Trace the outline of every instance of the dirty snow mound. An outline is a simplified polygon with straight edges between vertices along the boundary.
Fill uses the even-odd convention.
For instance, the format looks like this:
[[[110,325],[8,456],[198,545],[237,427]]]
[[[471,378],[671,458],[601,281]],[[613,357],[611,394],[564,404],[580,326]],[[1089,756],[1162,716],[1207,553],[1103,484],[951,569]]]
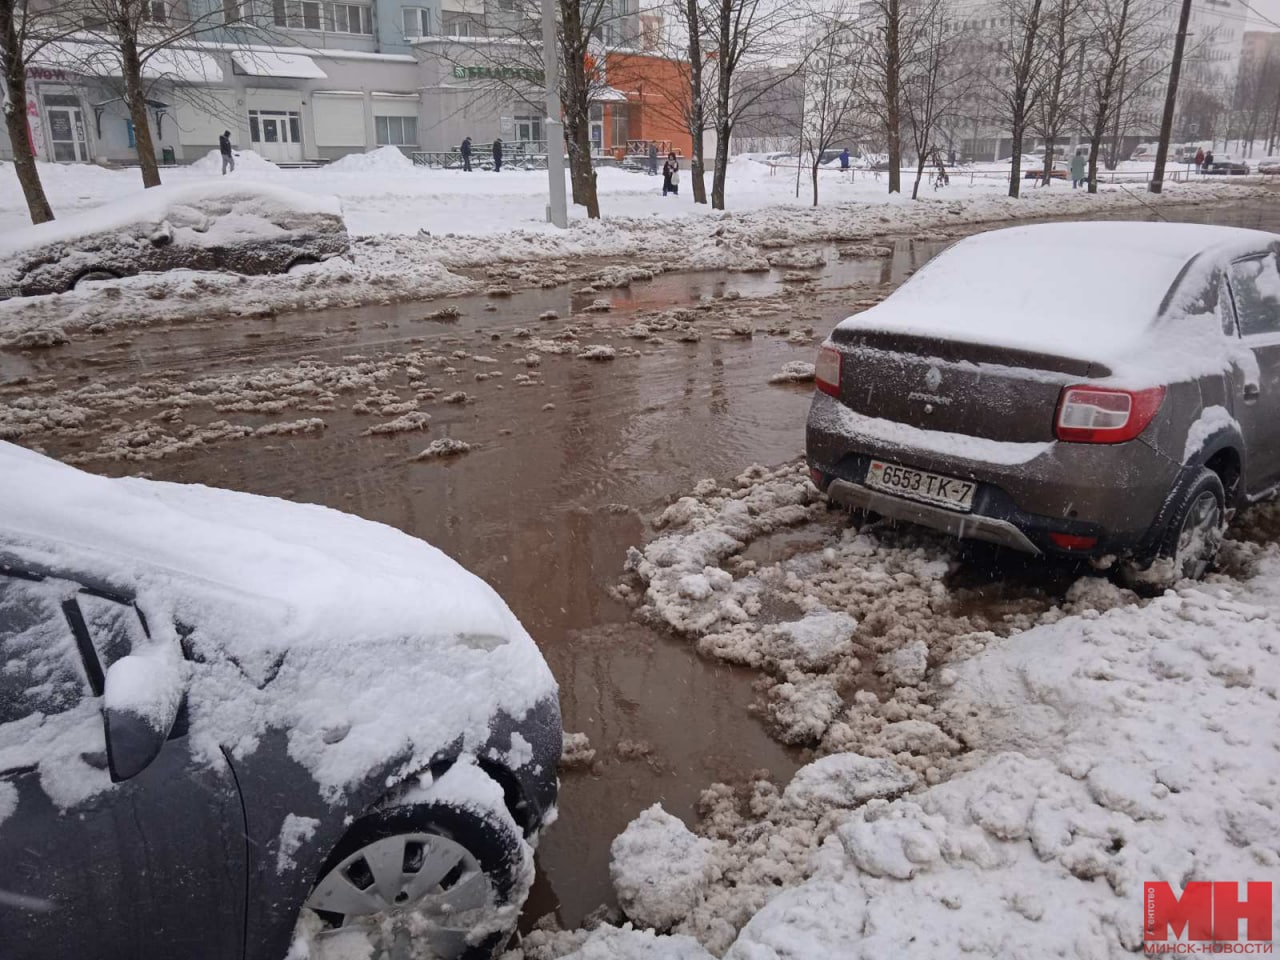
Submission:
[[[660,804],[654,804],[634,819],[612,843],[610,871],[619,903],[628,918],[647,927],[665,931],[687,916],[702,900],[707,886],[714,877],[711,841],[696,836],[677,818],[665,812]]]

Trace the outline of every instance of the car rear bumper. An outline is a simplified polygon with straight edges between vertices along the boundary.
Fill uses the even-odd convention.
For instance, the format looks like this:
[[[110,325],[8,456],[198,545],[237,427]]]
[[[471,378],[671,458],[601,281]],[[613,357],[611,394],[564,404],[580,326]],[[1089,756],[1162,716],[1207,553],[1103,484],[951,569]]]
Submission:
[[[816,484],[838,503],[932,528],[956,536],[1001,544],[1028,553],[1078,556],[1131,555],[1144,551],[1154,535],[1153,523],[1178,478],[1178,466],[1139,439],[1122,445],[1051,442],[1021,445],[1001,444],[997,459],[979,460],[985,441],[907,429],[862,433],[856,417],[845,416],[843,405],[825,394],[816,393],[807,425],[807,456]],[[872,458],[977,484],[969,512],[918,501],[872,488],[865,483]],[[1026,449],[1025,459],[1018,459],[1018,446]]]
[[[879,492],[865,486],[840,479],[834,479],[827,485],[826,494],[834,501],[850,508],[869,511],[931,528],[959,538],[978,539],[1032,554],[1040,554],[1041,550],[1014,524],[1005,520],[951,510]]]

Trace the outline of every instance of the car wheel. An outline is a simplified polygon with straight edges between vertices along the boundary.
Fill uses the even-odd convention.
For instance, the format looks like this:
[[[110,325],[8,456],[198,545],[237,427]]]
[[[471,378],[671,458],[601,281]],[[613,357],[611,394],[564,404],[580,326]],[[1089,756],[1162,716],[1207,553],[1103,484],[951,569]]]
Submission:
[[[1201,580],[1215,562],[1227,525],[1225,492],[1220,477],[1206,467],[1181,496],[1172,511],[1170,521],[1163,534],[1155,558],[1143,569],[1130,562],[1122,567],[1123,578],[1136,589],[1163,591],[1183,579]]]
[[[305,904],[331,930],[360,927],[390,956],[426,955],[441,960],[489,960],[505,945],[514,929],[533,871],[522,833],[505,808],[487,810],[446,800],[427,800],[389,806],[357,821],[332,852]]]
[[[119,278],[117,274],[109,270],[100,268],[86,271],[77,277],[72,284],[71,289],[80,289],[84,283],[110,280]]]

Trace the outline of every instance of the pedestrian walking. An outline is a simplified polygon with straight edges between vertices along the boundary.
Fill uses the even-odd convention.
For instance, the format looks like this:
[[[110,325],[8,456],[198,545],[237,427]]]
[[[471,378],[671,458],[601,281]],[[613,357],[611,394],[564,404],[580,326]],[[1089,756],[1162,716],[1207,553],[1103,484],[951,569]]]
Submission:
[[[500,172],[503,158],[503,144],[501,139],[494,139],[492,147],[492,154],[495,172]]]
[[[460,148],[463,164],[463,172],[471,172],[472,138],[468,135],[462,142]]]
[[[848,149],[846,146],[839,155],[840,167],[843,175],[848,175],[850,170],[850,154]]]
[[[656,141],[650,141],[648,149],[648,172],[650,176],[656,176],[658,173],[658,163],[659,151]]]
[[[1077,153],[1072,158],[1070,165],[1070,173],[1074,190],[1085,183],[1085,160],[1083,154]]]
[[[1194,157],[1194,165],[1198,172],[1202,170],[1205,162],[1205,152],[1202,148],[1198,148]]]
[[[679,163],[676,154],[672,150],[663,166],[663,197],[669,193],[678,194],[679,180]]]
[[[1202,172],[1207,174],[1211,171],[1214,163],[1214,156],[1212,150],[1210,150],[1205,152],[1203,160]]]
[[[230,131],[225,129],[223,133],[219,138],[219,149],[221,156],[221,170],[223,175],[234,171],[235,164],[230,137]]]

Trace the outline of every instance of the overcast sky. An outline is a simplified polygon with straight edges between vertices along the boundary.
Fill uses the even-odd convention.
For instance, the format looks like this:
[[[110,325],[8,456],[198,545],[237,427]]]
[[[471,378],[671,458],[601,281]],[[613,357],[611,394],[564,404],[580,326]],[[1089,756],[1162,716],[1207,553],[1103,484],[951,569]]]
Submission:
[[[1245,0],[1256,13],[1252,15],[1253,22],[1249,25],[1251,29],[1273,30],[1277,28],[1272,24],[1268,24],[1259,17],[1265,17],[1276,23],[1280,23],[1280,0]]]

